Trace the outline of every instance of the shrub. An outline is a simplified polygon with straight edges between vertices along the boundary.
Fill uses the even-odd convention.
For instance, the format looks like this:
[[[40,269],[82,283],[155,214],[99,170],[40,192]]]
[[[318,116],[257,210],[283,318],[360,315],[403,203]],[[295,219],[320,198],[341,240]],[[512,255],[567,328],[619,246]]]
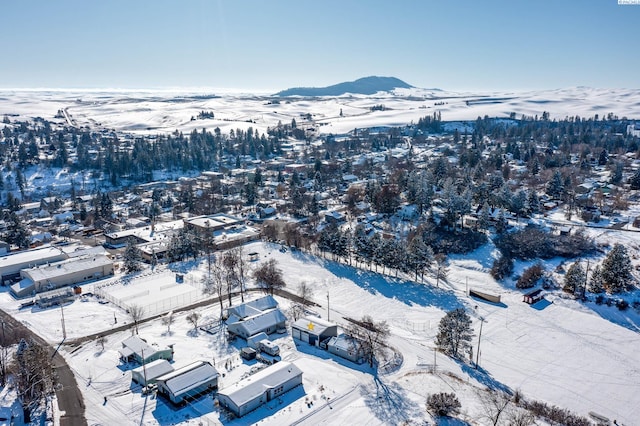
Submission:
[[[535,286],[538,281],[543,275],[544,270],[541,264],[538,263],[526,269],[516,283],[516,287],[522,289],[530,288]]]
[[[567,410],[556,406],[551,406],[539,401],[533,401],[529,402],[525,402],[524,407],[537,417],[545,418],[556,424],[560,424],[568,426],[591,426],[592,424],[588,419],[578,416]]]
[[[598,305],[602,305],[604,303],[604,299],[605,299],[603,295],[599,294],[600,295],[597,295],[595,299],[595,303]]]
[[[624,311],[628,309],[629,308],[629,304],[626,300],[622,299],[620,299],[616,301],[616,306],[620,311]]]
[[[504,255],[517,259],[525,260],[539,258],[547,259],[559,256],[567,258],[578,257],[595,250],[595,246],[592,240],[588,239],[582,232],[577,232],[572,235],[554,235],[547,232],[540,228],[530,225],[523,229],[501,235],[494,242]]]
[[[426,244],[432,247],[435,253],[452,254],[450,253],[462,254],[470,252],[480,247],[487,242],[486,234],[469,228],[459,229],[453,232],[445,227],[429,223],[423,230],[423,239]]]
[[[490,274],[497,280],[500,280],[506,277],[510,276],[513,271],[514,264],[512,259],[506,256],[501,256],[500,258],[496,259],[493,263]]]
[[[429,395],[427,399],[427,410],[431,412],[434,416],[447,416],[451,414],[457,413],[461,406],[459,401],[454,393],[439,393]]]

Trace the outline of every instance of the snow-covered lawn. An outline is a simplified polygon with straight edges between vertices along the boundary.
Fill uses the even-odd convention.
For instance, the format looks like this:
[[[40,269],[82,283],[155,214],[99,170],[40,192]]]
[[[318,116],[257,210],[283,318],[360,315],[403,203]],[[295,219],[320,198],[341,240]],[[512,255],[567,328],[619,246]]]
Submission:
[[[344,325],[344,317],[359,318],[364,315],[388,322],[392,332],[388,343],[403,355],[403,365],[389,374],[377,376],[365,365],[356,365],[292,339],[289,333],[271,337],[280,346],[283,360],[294,362],[303,372],[303,385],[240,419],[231,421],[222,417],[209,396],[179,410],[153,395],[143,396],[138,386],[131,386],[129,366],[118,363],[118,351],[129,330],[109,335],[104,351],[94,341],[77,346],[63,346],[61,350],[72,367],[85,397],[89,424],[269,424],[398,424],[404,421],[432,421],[425,411],[425,397],[436,392],[455,392],[462,403],[460,418],[472,424],[486,424],[478,392],[485,387],[518,390],[526,397],[570,409],[585,417],[591,410],[631,426],[640,416],[640,340],[636,331],[640,320],[633,308],[621,314],[615,307],[584,305],[555,293],[533,307],[522,302],[522,293],[496,283],[486,272],[495,250],[488,245],[469,256],[452,258],[448,280],[440,288],[383,276],[295,251],[279,252],[279,246],[258,242],[246,246],[246,252],[259,252],[260,262],[275,257],[291,292],[304,280],[315,288],[314,299],[320,306],[316,313]],[[151,344],[175,346],[175,368],[200,360],[213,361],[221,374],[221,389],[236,382],[254,366],[238,357],[243,340],[228,344],[224,335],[195,332],[183,313],[176,313],[170,332],[159,320],[141,324],[140,335]],[[445,312],[458,307],[466,307],[473,319],[476,338],[483,318],[478,370],[467,364],[458,363],[433,350],[438,323]],[[90,297],[63,307],[68,339],[111,329],[117,316],[119,326],[130,320],[121,309]],[[17,310],[17,302],[6,293],[0,293],[0,305],[51,342],[61,341],[61,308]],[[501,304],[491,304],[466,296],[467,287],[502,295]],[[218,303],[195,310],[203,316],[201,324],[218,319],[220,311]],[[285,313],[290,305],[287,299],[277,298]],[[625,233],[630,243],[637,244],[636,233]],[[473,341],[475,359],[478,340]],[[622,314],[627,325],[619,325]],[[437,374],[431,373],[435,359]]]

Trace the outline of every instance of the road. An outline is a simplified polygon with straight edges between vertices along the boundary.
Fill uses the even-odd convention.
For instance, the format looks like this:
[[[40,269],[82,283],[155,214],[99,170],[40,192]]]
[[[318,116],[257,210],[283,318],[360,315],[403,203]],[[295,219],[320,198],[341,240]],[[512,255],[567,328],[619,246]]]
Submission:
[[[65,345],[76,346],[89,341],[93,341],[99,337],[106,336],[119,332],[130,329],[135,325],[133,323],[129,323],[100,332],[78,338],[65,341]],[[172,310],[174,313],[193,310],[193,309],[219,303],[219,297],[214,297],[186,306]],[[298,303],[301,303],[302,299],[297,295],[283,289],[275,289],[274,294],[278,296],[283,297]],[[166,313],[163,313],[145,318],[138,323],[140,324],[166,316]],[[259,292],[263,292],[265,290],[258,288],[245,289],[245,293]],[[307,301],[307,306],[321,306],[313,302]],[[222,294],[222,299],[226,301],[229,296],[226,294]],[[241,294],[237,292],[232,293],[232,297],[236,297]]]
[[[75,377],[70,368],[62,356],[56,351],[52,360],[53,366],[58,376],[58,385],[56,391],[57,400],[61,426],[86,426],[87,424],[85,417],[85,407],[82,395],[76,383]],[[4,311],[0,310],[0,317],[5,327],[9,329],[11,335],[29,337],[46,348],[51,346],[46,341]],[[53,354],[56,348],[51,347]]]
[[[56,391],[61,426],[87,426],[83,396],[78,387],[74,374],[62,356],[44,340],[24,325],[5,312],[0,309],[0,319],[9,335],[20,337],[29,337],[45,347],[50,347],[53,354],[52,362],[58,376],[58,385]],[[132,324],[122,326],[84,337],[64,342],[65,345],[76,346],[85,342],[95,340],[98,336],[107,335],[131,328]],[[218,303],[219,299],[215,297],[180,309],[175,312],[183,311]],[[300,297],[285,290],[279,289],[273,292],[278,295],[300,303]],[[165,314],[161,314],[143,320],[142,322],[151,321]],[[248,289],[247,292],[264,291],[261,289]],[[227,298],[226,293],[223,298]],[[234,296],[239,295],[235,292]]]

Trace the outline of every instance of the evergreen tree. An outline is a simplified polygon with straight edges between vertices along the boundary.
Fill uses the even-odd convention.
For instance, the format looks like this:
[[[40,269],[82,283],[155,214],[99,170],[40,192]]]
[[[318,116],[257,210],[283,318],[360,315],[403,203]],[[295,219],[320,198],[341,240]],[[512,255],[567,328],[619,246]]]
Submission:
[[[602,274],[603,284],[606,291],[613,294],[629,290],[631,287],[631,282],[632,278],[631,273],[631,262],[625,247],[617,242],[612,249],[607,255],[602,264]]]
[[[564,191],[564,183],[560,171],[556,170],[551,180],[547,183],[546,193],[551,197],[559,199],[562,195]]]
[[[447,313],[441,320],[439,324],[439,331],[436,340],[437,347],[444,352],[452,357],[457,358],[463,354],[471,345],[470,343],[473,336],[470,317],[463,308],[458,308]]]
[[[416,279],[417,280],[419,275],[423,280],[424,273],[430,266],[433,261],[434,254],[432,248],[426,245],[422,237],[421,233],[417,233],[411,241],[409,242],[407,254],[405,258],[405,262],[412,271],[414,271]]]
[[[579,262],[574,262],[569,268],[565,276],[563,290],[569,293],[576,294],[582,293],[582,290],[585,283],[585,272]]]
[[[636,190],[640,189],[640,169],[637,169],[631,177],[629,183],[630,181],[630,185],[631,189]]]
[[[130,238],[127,243],[127,245],[123,256],[124,258],[124,269],[126,273],[130,273],[135,272],[141,270],[141,257],[140,250],[136,247],[134,238]]]
[[[15,212],[11,212],[9,215],[9,219],[7,225],[6,239],[9,244],[13,244],[17,246],[22,249],[29,247],[29,232],[23,223],[23,221],[17,216]]]
[[[540,213],[541,209],[540,201],[536,192],[534,189],[530,189],[528,192],[527,202],[527,206],[530,213]]]
[[[596,265],[593,270],[589,279],[587,289],[589,292],[598,294],[604,292],[604,287],[602,275],[600,266]]]
[[[484,231],[488,229],[490,225],[490,208],[486,200],[482,205],[481,209],[478,215],[478,219],[477,226],[478,229]]]

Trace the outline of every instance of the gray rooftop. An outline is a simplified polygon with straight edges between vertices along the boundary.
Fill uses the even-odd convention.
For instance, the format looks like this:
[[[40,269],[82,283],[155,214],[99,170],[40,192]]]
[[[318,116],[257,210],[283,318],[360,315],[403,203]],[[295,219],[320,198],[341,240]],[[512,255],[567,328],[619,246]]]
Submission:
[[[206,382],[218,377],[218,372],[211,364],[205,361],[198,361],[157,378],[158,381],[164,382],[167,388],[175,395],[179,395],[195,388]]]
[[[240,407],[250,401],[261,395],[268,389],[277,387],[294,377],[302,375],[303,371],[293,364],[285,361],[282,361],[266,368],[220,391],[219,394],[226,395],[236,406]]]

